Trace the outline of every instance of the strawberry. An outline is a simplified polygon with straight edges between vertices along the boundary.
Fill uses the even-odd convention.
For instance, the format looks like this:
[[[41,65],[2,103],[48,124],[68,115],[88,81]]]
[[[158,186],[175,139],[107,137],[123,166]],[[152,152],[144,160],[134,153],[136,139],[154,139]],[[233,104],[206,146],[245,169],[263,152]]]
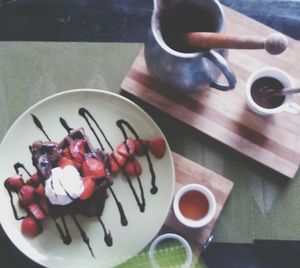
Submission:
[[[106,176],[106,172],[105,167],[102,161],[99,160],[94,158],[88,157],[83,162],[81,167],[82,169],[82,173],[84,177],[87,176],[92,176],[96,179]]]
[[[110,156],[109,157],[109,163],[110,169],[112,173],[117,173],[120,169],[125,164],[126,160],[126,158],[122,156],[122,155],[117,152],[112,152]]]
[[[40,197],[44,197],[45,195],[45,191],[44,186],[40,183],[35,189],[35,194]]]
[[[157,158],[162,158],[165,153],[166,149],[166,144],[164,139],[160,138],[152,140],[149,141],[149,147],[152,154]]]
[[[58,166],[62,168],[62,169],[67,166],[71,166],[76,167],[76,166],[75,162],[65,157],[61,157],[58,163]]]
[[[136,175],[140,176],[142,172],[142,169],[140,164],[136,159],[132,159],[131,161],[131,159],[126,163],[125,168],[125,173],[130,176],[134,176]]]
[[[47,200],[46,197],[41,197],[38,203],[39,206],[45,214],[48,214],[49,213]]]
[[[93,176],[84,176],[86,177],[82,177],[82,181],[91,180],[89,179],[95,180],[95,177]]]
[[[134,140],[130,139],[126,139],[124,142],[117,147],[117,152],[123,156],[127,158],[129,156],[134,154],[135,150],[135,145]]]
[[[30,183],[33,184],[38,185],[40,183],[40,179],[37,173],[36,173],[32,175],[30,179]]]
[[[144,155],[148,152],[149,148],[149,141],[147,140],[134,140],[135,146],[135,154],[139,156],[143,156]]]
[[[32,215],[33,215],[35,219],[39,220],[43,220],[46,216],[45,214],[39,205],[35,203],[31,203],[28,207],[28,209]]]
[[[95,182],[92,178],[91,176],[86,176],[88,177],[83,177],[83,182],[84,190],[80,197],[81,200],[85,200],[91,197],[94,192],[95,188]]]
[[[35,190],[34,187],[33,187],[29,185],[25,185],[21,187],[18,194],[20,199],[24,205],[28,205],[34,201],[34,194]]]
[[[18,175],[12,177],[10,177],[5,180],[5,187],[9,190],[16,192],[24,185],[24,182],[22,178]]]
[[[40,226],[35,218],[31,216],[27,216],[27,217],[23,219],[21,226],[22,233],[25,235],[35,237],[33,236],[37,236],[42,230],[41,226]]]

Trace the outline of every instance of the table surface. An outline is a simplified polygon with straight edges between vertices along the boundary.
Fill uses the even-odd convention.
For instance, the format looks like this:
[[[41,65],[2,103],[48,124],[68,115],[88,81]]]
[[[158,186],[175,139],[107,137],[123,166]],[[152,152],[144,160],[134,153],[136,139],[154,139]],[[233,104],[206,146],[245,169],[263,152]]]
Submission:
[[[181,124],[146,106],[144,108],[153,116],[167,136],[172,149],[205,166],[233,180],[236,186],[234,191],[214,231],[217,241],[236,242],[250,242],[254,239],[300,239],[299,216],[296,212],[299,204],[293,202],[297,197],[300,185],[299,174],[293,182],[288,182],[280,176],[260,170],[238,154]],[[143,44],[55,43],[42,43],[38,42],[22,43],[0,42],[0,49],[0,124],[0,139],[4,135],[10,125],[23,111],[37,101],[56,92],[73,88],[97,88],[119,92],[120,84],[135,57]],[[116,42],[143,42],[147,33],[152,9],[152,2],[132,0],[90,1],[85,0],[69,1],[43,1],[17,0],[15,1],[0,1],[0,40],[33,41],[79,41]],[[225,0],[222,2],[295,38],[300,39],[300,1],[267,1]],[[25,266],[35,267],[33,263],[29,261],[12,246],[1,231],[0,256],[12,260],[12,267]],[[252,214],[251,219],[257,228],[251,228],[247,218],[238,217],[243,213],[242,208],[246,208]],[[214,266],[208,267],[219,267],[214,259]],[[235,226],[242,226],[242,228],[232,228]],[[173,136],[175,128],[178,132]],[[177,137],[182,137],[179,143]]]

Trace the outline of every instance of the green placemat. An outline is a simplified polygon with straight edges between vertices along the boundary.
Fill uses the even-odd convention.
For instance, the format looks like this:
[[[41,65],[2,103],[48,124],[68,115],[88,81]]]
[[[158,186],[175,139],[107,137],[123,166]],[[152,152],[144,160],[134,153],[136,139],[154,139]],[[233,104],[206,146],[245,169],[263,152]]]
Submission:
[[[161,268],[181,268],[183,263],[185,262],[185,258],[186,256],[184,248],[177,243],[178,242],[170,241],[160,245],[157,249],[156,259]],[[135,267],[144,268],[152,268],[150,261],[148,256],[149,246],[142,251],[138,254],[126,262],[116,267],[119,268],[131,268]],[[201,258],[197,258],[197,256],[193,255],[193,263],[191,268],[207,268]]]

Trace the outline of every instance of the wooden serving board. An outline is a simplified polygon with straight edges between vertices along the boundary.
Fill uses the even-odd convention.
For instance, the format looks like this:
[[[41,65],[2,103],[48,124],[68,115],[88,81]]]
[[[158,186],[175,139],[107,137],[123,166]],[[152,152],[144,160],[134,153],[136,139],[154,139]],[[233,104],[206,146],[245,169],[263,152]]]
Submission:
[[[222,143],[276,171],[290,178],[294,177],[298,169],[300,162],[300,115],[295,115],[283,113],[268,117],[259,116],[250,111],[246,105],[245,96],[245,83],[251,73],[263,67],[271,66],[280,68],[289,73],[297,85],[300,86],[300,43],[288,37],[289,47],[282,55],[272,56],[261,50],[252,51],[248,50],[230,50],[228,61],[236,75],[238,82],[234,90],[227,92],[223,92],[213,89],[205,89],[189,95],[180,94],[163,84],[155,80],[149,75],[144,58],[143,49],[139,54],[121,85],[121,89],[158,108],[181,121],[212,137]],[[226,32],[233,34],[247,34],[259,36],[266,36],[275,31],[270,28],[232,10],[224,7],[226,18]],[[294,100],[300,104],[300,98],[296,96]]]
[[[186,227],[179,222],[176,218],[171,208],[167,219],[165,225],[170,228],[177,233],[181,235],[186,238],[193,247],[195,253],[200,253],[202,246],[207,240],[210,235],[215,224],[231,191],[233,186],[233,182],[219,175],[196,163],[182,156],[173,152],[173,156],[175,165],[176,180],[176,184],[175,193],[182,187],[187,184],[194,183],[198,183],[203,185],[210,189],[214,195],[216,200],[217,206],[216,212],[213,219],[209,224],[202,228],[197,228],[195,229]]]

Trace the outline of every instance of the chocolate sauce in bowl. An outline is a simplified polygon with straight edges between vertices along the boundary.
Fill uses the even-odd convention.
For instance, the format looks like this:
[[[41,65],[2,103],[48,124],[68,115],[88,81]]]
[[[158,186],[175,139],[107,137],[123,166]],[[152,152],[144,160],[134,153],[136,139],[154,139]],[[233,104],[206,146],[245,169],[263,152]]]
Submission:
[[[284,87],[282,83],[276,79],[272,77],[262,77],[253,82],[252,86],[251,87],[251,96],[255,103],[260,106],[264,108],[271,109],[278,107],[284,102],[285,98],[285,96],[272,96],[270,92],[275,91],[279,91],[283,89]]]
[[[194,3],[196,1],[187,1],[183,1],[173,2],[173,7],[167,8],[160,15],[160,23],[162,36],[167,45],[173,49],[177,51],[187,53],[197,52],[200,50],[198,48],[194,48],[186,44],[184,40],[184,34],[191,32],[216,32],[219,23],[217,17],[212,10],[208,8],[201,5],[201,1],[197,2],[200,4]]]

